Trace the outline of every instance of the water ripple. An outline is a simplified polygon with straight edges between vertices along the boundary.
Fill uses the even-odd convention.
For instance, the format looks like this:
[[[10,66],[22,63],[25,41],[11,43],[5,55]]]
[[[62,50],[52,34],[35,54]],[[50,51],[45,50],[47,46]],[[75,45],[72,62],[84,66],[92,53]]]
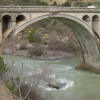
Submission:
[[[65,79],[57,79],[59,82],[67,84],[62,88],[61,89],[57,89],[46,86],[42,85],[38,87],[40,87],[47,91],[52,91],[65,90],[73,86],[74,85],[74,81],[70,81]],[[45,85],[47,85],[46,83]]]
[[[53,69],[60,70],[69,70],[74,68],[70,66],[61,66],[63,67],[55,68]]]

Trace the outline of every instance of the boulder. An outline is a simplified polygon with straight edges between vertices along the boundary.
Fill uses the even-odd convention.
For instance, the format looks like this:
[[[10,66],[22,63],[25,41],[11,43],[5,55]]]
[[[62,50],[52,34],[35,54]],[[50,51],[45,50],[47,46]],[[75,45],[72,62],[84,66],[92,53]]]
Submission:
[[[63,88],[66,84],[67,83],[57,82],[59,81],[56,81],[48,83],[48,86],[54,88],[58,89]]]

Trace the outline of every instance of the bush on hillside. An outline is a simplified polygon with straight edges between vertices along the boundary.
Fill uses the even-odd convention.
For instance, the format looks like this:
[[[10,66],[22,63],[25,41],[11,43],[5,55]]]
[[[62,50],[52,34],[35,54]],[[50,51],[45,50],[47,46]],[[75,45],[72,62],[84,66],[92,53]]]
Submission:
[[[69,7],[71,6],[69,2],[66,1],[62,6]]]
[[[56,6],[57,6],[57,2],[56,1],[51,5]]]
[[[43,6],[47,6],[49,5],[45,2],[39,2],[39,5]]]
[[[5,81],[6,86],[10,91],[11,93],[17,96],[18,96],[18,90],[15,86],[13,81],[12,80],[12,79]]]
[[[36,32],[37,31],[33,30],[32,31],[28,33],[28,38],[29,42],[33,43],[35,40],[35,36]]]
[[[42,56],[43,53],[41,45],[39,48],[39,46],[35,46],[37,47],[29,48],[29,55],[31,58],[35,56],[38,57],[38,56]]]
[[[88,2],[87,5],[88,6],[90,6],[94,4],[92,2]]]
[[[0,76],[7,70],[6,65],[4,62],[3,57],[0,56]]]
[[[21,44],[20,47],[21,51],[22,50],[28,49],[27,48],[26,44]]]

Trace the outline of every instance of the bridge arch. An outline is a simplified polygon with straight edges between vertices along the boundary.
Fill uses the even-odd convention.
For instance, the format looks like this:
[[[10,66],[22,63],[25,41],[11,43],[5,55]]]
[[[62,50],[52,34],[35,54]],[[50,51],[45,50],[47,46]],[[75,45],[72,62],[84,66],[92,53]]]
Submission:
[[[99,16],[98,15],[94,15],[92,18],[93,21],[99,20]]]
[[[14,33],[13,36],[15,36],[21,31],[25,28],[33,23],[37,22],[37,21],[51,17],[55,17],[64,18],[66,19],[66,22],[64,21],[69,27],[71,27],[72,30],[76,36],[78,40],[82,50],[83,56],[84,59],[88,59],[89,56],[95,57],[93,56],[97,57],[99,56],[99,52],[98,47],[93,37],[93,32],[91,27],[89,27],[89,25],[82,20],[79,19],[70,15],[64,14],[57,14],[51,15],[53,14],[46,14],[48,15],[44,15],[34,18],[35,19],[31,19],[27,21],[18,27],[16,27],[16,28],[13,33]]]
[[[89,24],[90,23],[90,19],[89,15],[84,15],[82,18],[83,20]]]
[[[58,17],[59,18],[60,17],[72,20],[78,23],[79,23],[84,27],[93,35],[94,35],[91,27],[86,23],[82,20],[80,20],[80,19],[70,15],[64,14],[58,14],[54,15],[50,14],[46,14],[46,15],[39,16],[35,18],[31,19],[27,21],[21,25],[19,25],[19,26],[15,28],[13,36],[14,35],[15,36],[21,31],[30,25],[36,22],[47,18],[54,17]]]
[[[12,19],[10,15],[6,15],[2,16],[2,33],[7,32],[5,31],[9,30],[11,25],[10,26],[11,22],[11,18]]]
[[[99,21],[98,20],[100,19],[98,15],[94,15],[92,18],[92,27],[94,31],[98,34],[99,28]]]
[[[19,26],[22,22],[26,20],[26,19],[25,15],[18,15],[16,18],[16,26]]]

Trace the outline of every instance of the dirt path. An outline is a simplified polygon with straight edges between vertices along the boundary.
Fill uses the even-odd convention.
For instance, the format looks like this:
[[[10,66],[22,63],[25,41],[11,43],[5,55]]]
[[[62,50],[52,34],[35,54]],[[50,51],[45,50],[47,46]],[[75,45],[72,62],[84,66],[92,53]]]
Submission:
[[[8,89],[6,87],[2,85],[0,85],[0,100],[17,100],[15,99],[14,99],[12,95]]]

